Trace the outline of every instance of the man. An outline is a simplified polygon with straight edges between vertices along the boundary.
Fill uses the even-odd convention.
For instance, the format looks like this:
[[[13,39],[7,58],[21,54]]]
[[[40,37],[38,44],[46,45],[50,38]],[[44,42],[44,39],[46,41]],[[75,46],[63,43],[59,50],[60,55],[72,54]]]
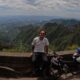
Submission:
[[[43,31],[40,31],[39,36],[34,38],[32,42],[32,51],[33,55],[32,56],[32,60],[34,68],[35,71],[40,65],[38,64],[42,63],[41,60],[45,63],[47,62],[47,58],[48,50],[49,42],[47,38],[45,36],[46,32],[45,34],[45,31],[41,30]]]

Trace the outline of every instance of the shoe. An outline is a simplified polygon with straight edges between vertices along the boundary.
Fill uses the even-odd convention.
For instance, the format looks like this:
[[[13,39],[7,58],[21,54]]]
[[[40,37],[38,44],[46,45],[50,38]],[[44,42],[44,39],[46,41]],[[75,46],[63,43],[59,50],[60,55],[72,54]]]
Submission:
[[[34,76],[32,77],[36,76],[36,71],[33,70],[31,74],[31,76]]]

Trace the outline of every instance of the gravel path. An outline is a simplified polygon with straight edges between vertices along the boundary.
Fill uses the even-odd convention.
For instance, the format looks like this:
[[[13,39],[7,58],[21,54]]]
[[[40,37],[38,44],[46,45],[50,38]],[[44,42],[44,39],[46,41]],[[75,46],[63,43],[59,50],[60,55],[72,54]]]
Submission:
[[[15,78],[6,78],[0,77],[0,80],[40,80],[40,78],[32,77],[33,78],[29,77],[25,77]],[[70,75],[65,75],[67,76],[63,75],[63,78],[59,79],[62,80],[80,80],[80,75],[74,75],[68,74]]]
[[[63,75],[61,79],[62,80],[80,80],[80,74],[74,75],[73,76],[70,72],[70,74],[65,75],[67,76]]]
[[[0,78],[0,80],[37,80],[37,78]]]

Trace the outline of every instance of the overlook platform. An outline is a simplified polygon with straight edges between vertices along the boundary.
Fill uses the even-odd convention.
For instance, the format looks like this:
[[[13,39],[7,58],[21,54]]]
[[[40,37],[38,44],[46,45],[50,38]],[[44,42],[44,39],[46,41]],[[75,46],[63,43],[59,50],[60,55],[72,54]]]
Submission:
[[[29,53],[24,53],[10,52],[0,52],[0,76],[6,75],[7,76],[11,76],[9,75],[14,76],[12,75],[17,76],[14,74],[18,74],[22,76],[23,73],[24,75],[25,76],[31,76],[27,73],[31,72],[32,68],[32,66],[31,55],[33,54]],[[60,55],[62,55],[65,61],[69,61],[73,60],[71,59],[73,52],[65,52],[65,55],[64,52],[56,52]],[[53,55],[51,54],[49,54],[48,56],[49,60]]]

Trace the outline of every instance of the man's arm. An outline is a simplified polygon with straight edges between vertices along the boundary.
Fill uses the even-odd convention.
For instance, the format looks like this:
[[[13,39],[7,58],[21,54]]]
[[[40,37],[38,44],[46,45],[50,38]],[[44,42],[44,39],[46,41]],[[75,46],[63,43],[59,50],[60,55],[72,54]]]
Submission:
[[[47,38],[45,40],[45,49],[44,49],[46,54],[48,54],[48,52],[49,42]]]
[[[48,54],[48,45],[46,45],[45,48],[45,53]]]
[[[32,54],[34,52],[35,44],[35,38],[34,38],[31,45],[32,45]]]
[[[32,54],[34,51],[34,45],[32,45]]]

